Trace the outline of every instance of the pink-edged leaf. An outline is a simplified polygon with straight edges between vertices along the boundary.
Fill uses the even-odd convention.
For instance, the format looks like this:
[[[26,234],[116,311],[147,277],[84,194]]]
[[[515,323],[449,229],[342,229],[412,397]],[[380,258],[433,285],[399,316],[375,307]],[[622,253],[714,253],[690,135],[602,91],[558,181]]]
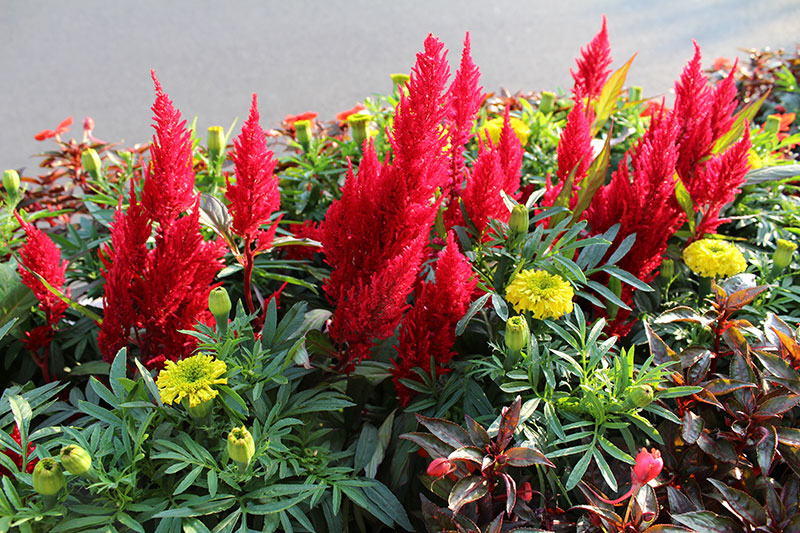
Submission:
[[[645,530],[644,529],[644,533],[695,533],[695,530],[689,529],[679,526],[663,524],[659,524],[650,527]]]
[[[504,515],[501,513],[487,526],[486,533],[501,533],[502,531],[503,521]]]
[[[417,420],[429,430],[434,435],[446,443],[454,448],[459,448],[469,446],[471,442],[469,435],[465,429],[455,423],[442,419],[434,418],[430,418],[417,414]]]
[[[715,395],[720,395],[727,394],[739,389],[748,388],[755,388],[756,386],[752,383],[723,378],[718,378],[700,384],[709,392]]]
[[[514,507],[516,503],[516,494],[517,488],[515,480],[509,475],[504,472],[501,476],[505,482],[506,490],[506,512],[510,518],[513,511]]]
[[[760,467],[764,475],[768,475],[777,449],[778,439],[775,427],[773,426],[763,428],[766,433],[756,444],[757,460]]]
[[[777,433],[778,441],[782,444],[795,448],[800,448],[800,429],[785,427],[777,427]]]
[[[505,452],[508,459],[508,465],[516,467],[525,467],[535,465],[542,465],[552,467],[555,465],[549,460],[539,451],[530,447],[514,447],[509,449]]]
[[[570,508],[570,511],[575,510],[581,510],[594,515],[601,520],[608,526],[607,529],[614,531],[622,531],[623,521],[621,517],[613,511],[589,505],[578,505]]]
[[[697,444],[704,452],[718,460],[724,462],[731,464],[737,464],[738,460],[738,456],[730,443],[726,440],[713,440],[708,431],[704,431],[697,439]]]
[[[779,396],[765,401],[760,407],[758,411],[754,414],[754,418],[764,419],[779,416],[790,410],[799,404],[800,404],[800,395],[796,395],[794,396]]]
[[[479,447],[485,447],[492,441],[487,431],[478,423],[473,419],[465,414],[466,428],[473,445]]]
[[[475,501],[479,499],[488,493],[488,482],[480,476],[469,476],[458,481],[453,488],[448,499],[448,506],[455,514],[466,504]]]
[[[451,446],[443,442],[433,435],[426,433],[421,433],[415,432],[413,433],[407,433],[400,436],[401,439],[408,440],[416,444],[427,452],[431,459],[444,458],[448,457],[451,452],[455,449]]]
[[[511,440],[519,422],[521,407],[521,396],[518,395],[512,405],[504,409],[497,437],[497,442],[499,443],[500,449],[505,449]]]
[[[468,461],[481,465],[486,454],[480,449],[476,447],[462,447],[452,452],[448,457],[448,461]]]
[[[691,530],[712,533],[726,533],[737,530],[736,523],[730,518],[721,516],[709,511],[694,511],[678,514],[671,514],[674,521],[691,528]]]
[[[759,286],[755,287],[740,290],[729,295],[725,304],[725,308],[729,310],[737,310],[752,302],[759,295],[770,288],[772,286]]]
[[[739,517],[749,525],[760,526],[767,524],[767,515],[760,503],[747,493],[734,489],[719,481],[709,477],[708,481],[718,490],[722,497],[719,501],[725,507]]]
[[[704,425],[704,420],[699,416],[690,411],[687,410],[684,415],[681,430],[681,434],[684,442],[690,445],[695,443],[703,431]]]

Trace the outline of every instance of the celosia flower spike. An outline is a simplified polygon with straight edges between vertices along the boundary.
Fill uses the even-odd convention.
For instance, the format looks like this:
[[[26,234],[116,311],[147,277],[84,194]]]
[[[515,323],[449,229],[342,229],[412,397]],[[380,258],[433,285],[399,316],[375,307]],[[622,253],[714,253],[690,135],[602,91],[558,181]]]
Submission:
[[[547,191],[543,198],[543,205],[550,206],[554,205],[556,199],[561,192],[569,176],[574,171],[574,177],[572,185],[573,193],[568,207],[573,208],[577,200],[576,192],[579,188],[579,183],[585,176],[592,161],[591,132],[591,118],[585,113],[581,98],[577,99],[567,118],[567,122],[559,140],[557,151],[558,161],[558,168],[557,173],[558,181],[553,187],[548,176]]]
[[[155,122],[153,126],[156,131],[150,149],[152,162],[144,167],[145,180],[142,191],[142,203],[149,217],[163,226],[171,224],[183,212],[193,206],[197,197],[194,191],[195,178],[190,133],[186,127],[186,121],[181,121],[181,114],[173,105],[167,94],[163,91],[154,71],[150,71],[156,90],[156,99],[152,109]]]
[[[608,68],[612,62],[608,37],[606,17],[603,15],[603,24],[601,29],[585,49],[581,48],[581,57],[576,59],[577,71],[569,70],[574,80],[573,94],[576,100],[585,98],[591,100],[599,96],[612,70]]]

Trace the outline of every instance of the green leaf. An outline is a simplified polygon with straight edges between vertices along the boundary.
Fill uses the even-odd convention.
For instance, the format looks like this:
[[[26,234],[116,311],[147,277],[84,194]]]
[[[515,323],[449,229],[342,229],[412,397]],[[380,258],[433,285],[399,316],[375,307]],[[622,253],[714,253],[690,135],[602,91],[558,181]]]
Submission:
[[[675,193],[678,203],[686,215],[690,231],[694,234],[696,222],[695,213],[695,207],[691,196],[677,172],[672,176],[675,183]]]
[[[121,400],[125,398],[127,394],[127,392],[119,380],[126,378],[127,364],[127,348],[123,347],[117,353],[111,365],[109,377],[109,383],[114,394],[118,398]]]
[[[597,437],[601,448],[614,458],[629,464],[634,465],[635,461],[633,457],[622,450],[602,435]]]
[[[624,86],[628,71],[637,54],[634,54],[627,62],[610,76],[603,87],[600,95],[595,105],[595,120],[592,126],[592,137],[596,136],[611,115],[617,107],[617,103]]]
[[[469,476],[458,481],[451,490],[448,500],[448,505],[449,509],[456,513],[466,504],[475,501],[479,499],[488,493],[488,482],[480,476]]]
[[[165,405],[161,399],[159,390],[149,371],[141,363],[138,358],[134,358],[134,362],[141,377],[151,397],[159,407],[163,407]]]
[[[191,486],[200,474],[203,468],[202,466],[197,466],[191,470],[183,479],[174,490],[174,494],[179,494],[183,492]]]
[[[597,464],[603,478],[614,493],[617,491],[618,487],[616,480],[606,460],[602,455],[601,451],[596,448],[593,448],[592,453],[596,464]]]
[[[475,314],[483,308],[490,297],[493,293],[486,293],[471,304],[465,314],[458,322],[456,326],[456,336],[461,336],[464,332],[468,323],[473,318]]]
[[[576,487],[588,469],[594,453],[594,448],[592,444],[586,447],[592,450],[583,455],[576,464],[573,469],[568,478],[565,486],[566,490],[571,490]]]
[[[761,106],[770,94],[769,90],[758,101],[751,102],[738,112],[730,129],[717,140],[712,150],[712,154],[718,154],[723,152],[740,138],[744,132],[745,124],[749,124],[753,119]]]
[[[245,417],[249,416],[249,411],[246,402],[242,399],[240,395],[227,385],[218,385],[220,384],[214,386],[218,391],[221,399],[229,408]]]
[[[585,177],[581,181],[576,204],[573,210],[572,219],[573,224],[579,219],[581,215],[589,206],[593,198],[600,186],[604,185],[608,171],[611,150],[610,146],[611,136],[609,131],[602,149],[590,166]]]
[[[367,465],[374,453],[378,445],[378,430],[374,425],[367,423],[362,427],[361,435],[357,443],[354,459],[354,469],[355,473],[360,473]]]

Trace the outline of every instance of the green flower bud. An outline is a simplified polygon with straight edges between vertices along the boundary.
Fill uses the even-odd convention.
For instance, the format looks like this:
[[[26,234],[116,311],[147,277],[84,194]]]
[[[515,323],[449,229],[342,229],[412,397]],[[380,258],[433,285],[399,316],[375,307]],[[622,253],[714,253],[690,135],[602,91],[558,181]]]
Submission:
[[[395,85],[399,85],[401,87],[405,86],[410,80],[410,75],[403,73],[393,73],[395,74],[390,74],[390,78]]]
[[[647,385],[640,385],[632,388],[629,397],[630,403],[637,408],[642,408],[650,404],[654,398],[654,392],[651,386]]]
[[[548,113],[553,111],[553,106],[555,102],[555,95],[553,92],[545,91],[541,94],[539,105],[539,111],[543,113]]]
[[[100,157],[94,149],[89,148],[81,153],[81,160],[84,170],[95,179],[99,179],[101,174],[102,164]]]
[[[764,127],[765,131],[775,135],[779,132],[780,128],[781,122],[779,117],[775,115],[768,116]]]
[[[226,320],[232,308],[231,300],[225,288],[220,286],[211,290],[209,294],[208,307],[211,313],[215,316],[225,316]]]
[[[207,420],[212,411],[214,400],[207,400],[191,407],[187,397],[184,397],[182,404],[186,409],[189,414],[194,421],[202,422]]]
[[[64,469],[71,474],[76,475],[82,475],[90,471],[92,467],[92,459],[89,453],[83,448],[77,445],[73,444],[62,448],[60,452],[60,460]]]
[[[787,267],[788,267],[791,262],[794,253],[798,247],[797,244],[787,240],[781,239],[777,239],[777,247],[772,257],[775,268],[781,271]]]
[[[12,169],[8,169],[3,172],[2,181],[3,186],[5,190],[9,197],[15,197],[18,195],[20,186],[20,177],[17,171]]]
[[[674,261],[669,259],[665,259],[662,263],[660,268],[659,275],[664,281],[669,281],[673,278],[675,270],[675,265]]]
[[[221,156],[224,152],[226,147],[225,144],[225,136],[223,128],[220,126],[212,126],[208,128],[207,140],[208,152],[211,159],[215,160]]]
[[[241,470],[247,467],[255,452],[255,444],[252,436],[245,426],[239,427],[234,427],[228,435],[227,444],[227,450],[231,459],[238,464]]]
[[[506,323],[505,338],[505,343],[508,349],[513,353],[518,353],[523,349],[527,347],[529,341],[530,335],[528,324],[524,317],[520,316],[515,316],[508,319]]]
[[[509,224],[512,236],[526,235],[528,233],[529,225],[529,213],[527,207],[521,204],[515,204],[510,215]]]
[[[39,461],[33,471],[33,487],[41,496],[52,496],[57,494],[66,484],[64,475],[61,466],[56,459],[50,457]]]
[[[309,148],[312,136],[311,126],[311,122],[308,120],[299,120],[294,123],[296,138],[297,142],[306,150]]]
[[[638,102],[642,100],[642,95],[643,91],[641,86],[634,86],[629,89],[629,101],[634,102]]]
[[[617,278],[613,276],[609,276],[608,287],[615,296],[620,297],[622,288],[621,285],[621,281]],[[612,302],[607,300],[606,304],[606,308],[608,313],[609,318],[615,319],[619,309],[618,305]]]
[[[369,115],[358,113],[348,116],[347,121],[351,129],[351,134],[354,142],[360,146],[362,146],[368,135],[367,131],[367,127],[371,119]]]

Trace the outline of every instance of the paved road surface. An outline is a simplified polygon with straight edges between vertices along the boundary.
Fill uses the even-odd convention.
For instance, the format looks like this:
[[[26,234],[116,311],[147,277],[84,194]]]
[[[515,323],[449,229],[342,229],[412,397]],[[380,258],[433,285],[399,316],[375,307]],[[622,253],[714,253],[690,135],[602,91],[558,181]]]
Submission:
[[[471,31],[474,61],[482,70],[482,83],[488,91],[503,86],[513,89],[570,88],[569,70],[579,49],[599,30],[602,14],[607,14],[615,67],[639,51],[628,80],[643,86],[648,97],[668,92],[692,52],[692,37],[698,41],[708,62],[721,55],[736,55],[738,47],[793,47],[800,39],[800,4],[797,0],[751,1],[695,0],[609,0],[597,3],[586,0],[395,0],[269,0],[205,1],[169,0],[44,2],[40,0],[0,0],[0,169],[30,167],[38,163],[29,155],[53,145],[33,141],[33,135],[72,114],[75,118],[74,134],[79,135],[82,118],[90,114],[96,122],[95,135],[110,141],[139,142],[149,140],[153,90],[148,71],[155,68],[164,87],[187,119],[199,115],[198,126],[229,125],[234,117],[246,118],[251,92],[259,93],[263,126],[275,126],[284,115],[314,110],[327,119],[372,93],[390,90],[389,73],[408,71],[428,31],[440,37],[451,50],[451,62],[456,65],[465,31]]]

